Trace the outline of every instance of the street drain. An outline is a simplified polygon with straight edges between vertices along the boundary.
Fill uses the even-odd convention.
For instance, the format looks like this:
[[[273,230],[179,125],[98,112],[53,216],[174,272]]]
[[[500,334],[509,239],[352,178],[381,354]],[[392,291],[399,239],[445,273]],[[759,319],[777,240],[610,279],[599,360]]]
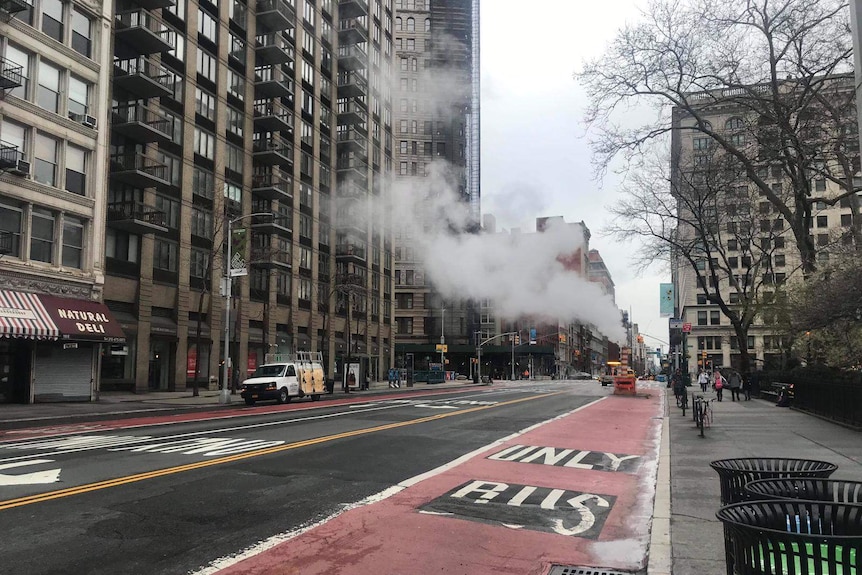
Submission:
[[[603,569],[602,568],[578,566],[571,566],[553,565],[548,575],[632,575],[631,573],[627,572]]]

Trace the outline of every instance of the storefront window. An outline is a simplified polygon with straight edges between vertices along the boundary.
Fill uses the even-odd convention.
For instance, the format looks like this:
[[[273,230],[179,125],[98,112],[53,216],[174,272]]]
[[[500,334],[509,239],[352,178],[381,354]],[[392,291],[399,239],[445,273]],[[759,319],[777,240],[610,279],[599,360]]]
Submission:
[[[134,381],[135,375],[135,362],[136,340],[134,337],[128,337],[127,343],[123,344],[107,344],[103,345],[101,361],[101,376],[103,381],[110,380]]]

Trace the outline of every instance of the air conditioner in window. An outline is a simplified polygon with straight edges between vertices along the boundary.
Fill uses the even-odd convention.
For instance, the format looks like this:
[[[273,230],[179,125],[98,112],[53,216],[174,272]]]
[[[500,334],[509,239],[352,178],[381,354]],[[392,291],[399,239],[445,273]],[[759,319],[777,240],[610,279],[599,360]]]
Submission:
[[[29,161],[18,159],[15,166],[8,171],[14,175],[23,176],[29,176],[31,172],[31,165]]]
[[[76,122],[78,122],[87,127],[92,128],[96,128],[97,122],[95,117],[89,115],[72,113],[69,113],[69,118]]]

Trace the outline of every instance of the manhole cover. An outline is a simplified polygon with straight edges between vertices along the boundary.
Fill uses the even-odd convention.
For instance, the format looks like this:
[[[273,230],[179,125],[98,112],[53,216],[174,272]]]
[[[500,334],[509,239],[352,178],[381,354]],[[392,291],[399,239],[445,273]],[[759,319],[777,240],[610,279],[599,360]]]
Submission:
[[[627,572],[606,569],[593,567],[575,566],[571,566],[553,565],[548,575],[632,575],[631,573]]]

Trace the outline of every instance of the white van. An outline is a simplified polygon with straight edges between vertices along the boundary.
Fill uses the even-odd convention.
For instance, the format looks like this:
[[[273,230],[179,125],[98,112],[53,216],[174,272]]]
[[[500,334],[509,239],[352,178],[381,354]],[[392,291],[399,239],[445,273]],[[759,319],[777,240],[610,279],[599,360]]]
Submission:
[[[296,354],[267,354],[263,365],[257,368],[251,378],[246,379],[242,384],[241,395],[247,405],[253,405],[258,401],[275,399],[279,403],[289,403],[293,397],[311,396],[312,401],[318,400],[322,394],[326,392],[325,379],[322,363],[322,354],[318,352],[300,352]]]

